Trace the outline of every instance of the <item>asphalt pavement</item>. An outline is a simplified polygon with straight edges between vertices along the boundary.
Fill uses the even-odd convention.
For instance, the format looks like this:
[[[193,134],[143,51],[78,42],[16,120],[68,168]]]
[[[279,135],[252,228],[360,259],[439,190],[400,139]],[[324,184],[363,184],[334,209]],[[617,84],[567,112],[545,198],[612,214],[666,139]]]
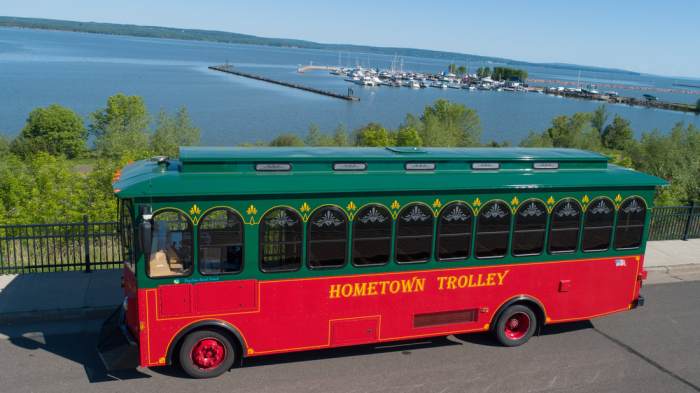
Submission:
[[[647,301],[644,307],[624,313],[584,322],[551,326],[524,346],[515,348],[500,347],[486,334],[455,336],[377,346],[367,346],[262,357],[247,360],[243,366],[212,380],[191,380],[173,367],[134,370],[110,375],[102,368],[94,348],[100,321],[69,321],[0,327],[9,339],[0,340],[0,392],[188,392],[197,391],[222,392],[509,392],[700,392],[700,280],[644,286],[642,291]]]

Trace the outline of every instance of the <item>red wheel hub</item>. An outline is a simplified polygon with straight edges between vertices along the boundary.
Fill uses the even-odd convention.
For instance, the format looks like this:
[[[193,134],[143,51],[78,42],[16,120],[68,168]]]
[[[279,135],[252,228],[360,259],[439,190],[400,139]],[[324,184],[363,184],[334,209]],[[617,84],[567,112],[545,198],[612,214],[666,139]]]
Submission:
[[[528,315],[522,312],[518,312],[513,314],[507,319],[505,324],[504,329],[505,336],[509,339],[514,340],[518,340],[522,338],[526,335],[529,330],[530,326],[530,319]]]
[[[226,353],[225,347],[219,340],[212,338],[206,338],[197,342],[194,346],[191,352],[191,357],[194,364],[201,369],[207,370],[218,367],[224,360]]]

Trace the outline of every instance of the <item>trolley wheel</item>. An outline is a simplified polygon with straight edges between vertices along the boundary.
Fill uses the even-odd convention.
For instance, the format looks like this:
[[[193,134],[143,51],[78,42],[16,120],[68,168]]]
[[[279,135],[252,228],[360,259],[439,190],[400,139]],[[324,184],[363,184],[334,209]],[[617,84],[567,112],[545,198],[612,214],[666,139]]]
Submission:
[[[529,307],[522,305],[514,305],[507,308],[500,316],[495,327],[495,334],[498,341],[503,345],[509,347],[519,346],[527,342],[534,333],[537,326],[537,318],[535,314]]]
[[[179,355],[179,363],[182,370],[192,378],[210,378],[218,376],[231,368],[238,355],[234,346],[228,337],[218,332],[209,330],[198,330],[187,335],[180,348]]]

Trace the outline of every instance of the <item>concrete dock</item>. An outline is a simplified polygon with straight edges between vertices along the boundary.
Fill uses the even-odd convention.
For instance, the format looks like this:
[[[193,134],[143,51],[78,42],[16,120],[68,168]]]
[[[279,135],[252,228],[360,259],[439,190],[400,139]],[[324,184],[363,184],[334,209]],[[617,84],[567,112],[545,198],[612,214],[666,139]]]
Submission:
[[[248,78],[275,84],[288,87],[302,90],[335,98],[351,101],[360,101],[359,97],[349,94],[345,95],[329,91],[289,82],[281,81],[258,75],[236,70],[231,65],[220,65],[207,67],[212,70],[226,73]]]

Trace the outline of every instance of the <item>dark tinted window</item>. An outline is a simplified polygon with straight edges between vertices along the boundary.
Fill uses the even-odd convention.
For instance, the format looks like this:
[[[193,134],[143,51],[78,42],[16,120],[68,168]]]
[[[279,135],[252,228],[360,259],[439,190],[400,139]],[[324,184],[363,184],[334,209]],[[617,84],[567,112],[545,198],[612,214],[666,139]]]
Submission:
[[[467,205],[462,203],[453,203],[446,206],[442,211],[438,219],[437,258],[440,260],[449,260],[464,259],[468,258],[470,251],[472,231],[472,215],[471,211]]]
[[[302,244],[302,226],[301,219],[296,212],[291,209],[285,208],[275,208],[266,214],[262,219],[260,223],[260,266],[262,270],[267,272],[276,271],[284,271],[295,270],[299,268],[301,264]]]
[[[625,249],[636,248],[640,246],[642,238],[646,212],[646,206],[643,200],[639,198],[631,198],[622,203],[618,212],[617,224],[615,234],[615,249]]]
[[[389,261],[391,250],[392,226],[391,216],[388,210],[383,207],[376,205],[370,205],[359,210],[354,219],[352,238],[352,258],[353,264],[358,266],[383,264]]]
[[[193,243],[192,224],[188,217],[179,211],[169,210],[164,210],[156,213],[153,217],[151,248],[147,258],[149,262],[147,268],[150,277],[188,276],[192,270],[193,258]]]
[[[477,223],[475,254],[477,258],[493,258],[505,256],[507,251],[510,228],[511,214],[509,207],[503,202],[490,202],[480,210]]]
[[[198,225],[198,261],[200,273],[207,274],[233,273],[241,271],[243,260],[243,222],[233,210],[222,208],[208,212],[200,221]]]
[[[312,267],[338,267],[345,264],[347,251],[347,219],[343,211],[334,207],[325,207],[319,209],[312,214],[308,221],[307,228],[307,238],[308,243],[307,252],[308,264]]]
[[[577,248],[580,224],[581,214],[580,206],[574,199],[564,199],[557,204],[552,211],[551,218],[549,236],[549,251],[553,253],[574,252]]]
[[[396,262],[401,263],[420,262],[428,260],[431,254],[433,231],[433,214],[431,209],[424,205],[420,204],[411,204],[403,208],[399,213],[397,220],[396,253]]]
[[[543,203],[536,201],[527,201],[516,211],[515,222],[515,226],[513,235],[512,254],[516,256],[535,255],[541,254],[543,250],[546,232],[547,212],[546,208]]]
[[[609,249],[614,219],[614,205],[609,199],[602,198],[592,200],[585,213],[584,220],[584,229],[582,245],[583,251],[603,251]]]
[[[126,264],[134,271],[134,252],[133,248],[134,232],[132,209],[132,203],[128,200],[123,200],[120,207],[119,226],[122,243],[123,257]]]

